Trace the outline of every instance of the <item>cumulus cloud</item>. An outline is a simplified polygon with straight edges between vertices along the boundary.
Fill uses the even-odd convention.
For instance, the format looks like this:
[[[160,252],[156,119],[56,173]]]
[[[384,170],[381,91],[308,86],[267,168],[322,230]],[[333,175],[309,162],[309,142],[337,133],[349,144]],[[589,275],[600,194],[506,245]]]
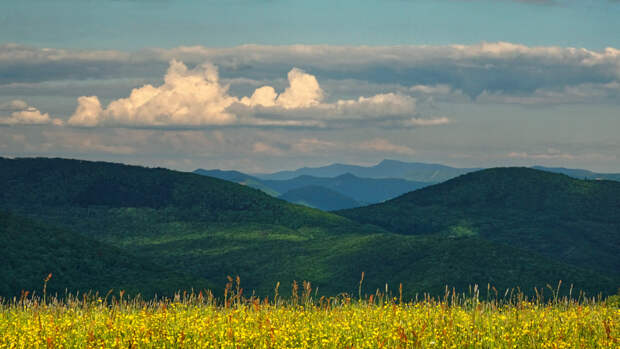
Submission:
[[[75,126],[95,126],[101,124],[110,124],[140,126],[195,125],[221,125],[230,124],[236,121],[235,116],[226,112],[226,108],[235,102],[235,98],[227,95],[227,87],[220,84],[217,70],[214,66],[207,64],[190,71],[183,63],[173,60],[166,74],[163,85],[156,87],[150,84],[134,89],[128,97],[112,101],[104,110],[97,96],[83,96],[78,99],[78,107],[68,123]]]
[[[160,86],[146,85],[133,89],[128,97],[112,101],[104,108],[97,96],[83,96],[78,99],[78,106],[68,122],[71,126],[90,127],[99,126],[170,127],[221,126],[231,125],[256,126],[303,127],[325,127],[345,123],[352,120],[363,121],[379,119],[404,120],[403,126],[408,125],[409,119],[415,112],[415,99],[409,96],[394,93],[378,94],[373,96],[325,102],[325,94],[315,76],[297,68],[290,70],[288,74],[288,85],[279,95],[273,86],[263,86],[256,89],[251,96],[239,98],[228,93],[229,86],[220,82],[218,70],[213,64],[203,64],[191,70],[180,61],[172,60],[164,79],[164,83]],[[410,126],[419,126],[427,124],[419,123]]]
[[[25,102],[21,100],[12,100],[12,101],[0,104],[0,125],[41,125],[46,124],[61,125],[64,123],[59,119],[52,119],[48,113],[42,113],[37,108],[30,106]],[[3,116],[4,112],[8,114],[7,116]]]

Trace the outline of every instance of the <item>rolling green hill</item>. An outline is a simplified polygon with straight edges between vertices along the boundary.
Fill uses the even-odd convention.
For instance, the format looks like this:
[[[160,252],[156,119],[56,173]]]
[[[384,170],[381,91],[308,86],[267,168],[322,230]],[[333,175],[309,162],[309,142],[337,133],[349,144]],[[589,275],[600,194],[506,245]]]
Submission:
[[[0,266],[0,295],[5,297],[18,296],[22,290],[42,292],[43,280],[50,272],[52,276],[48,283],[47,290],[50,295],[56,293],[63,295],[65,291],[74,292],[98,291],[104,294],[111,289],[124,290],[130,293],[140,293],[145,296],[149,297],[155,294],[164,295],[171,295],[176,291],[192,287],[213,289],[214,285],[201,278],[190,277],[163,267],[149,259],[136,257],[124,251],[79,234],[35,222],[31,220],[0,212]]]
[[[281,282],[281,293],[286,294],[292,280],[310,280],[322,296],[344,292],[356,293],[361,272],[366,272],[365,291],[372,292],[388,283],[394,288],[402,281],[407,295],[424,292],[441,293],[446,285],[455,286],[463,292],[471,284],[492,284],[499,288],[518,286],[530,294],[534,285],[540,288],[561,280],[591,293],[613,293],[618,284],[616,276],[584,266],[571,265],[532,250],[528,251],[496,241],[459,226],[436,234],[410,235],[389,232],[376,226],[357,222],[341,216],[285,202],[248,187],[209,177],[157,168],[147,168],[99,162],[58,159],[0,159],[0,209],[37,220],[45,227],[57,226],[48,231],[32,229],[32,239],[51,255],[63,255],[61,244],[45,245],[51,234],[72,234],[69,240],[108,246],[111,255],[127,256],[129,265],[123,267],[124,274],[102,262],[100,268],[122,275],[134,275],[132,284],[126,287],[139,290],[148,288],[172,270],[174,276],[163,278],[162,286],[176,283],[188,287],[183,275],[194,277],[188,283],[196,289],[206,279],[210,284],[225,285],[227,275],[240,275],[246,295],[254,290],[260,295],[271,295],[276,282]],[[41,279],[37,268],[39,249],[24,244],[8,245],[7,253],[18,253],[24,269],[18,275],[32,271],[32,284]],[[56,279],[60,283],[100,287],[121,282],[97,282],[79,273],[70,278]],[[95,253],[98,247],[77,245],[75,249]],[[65,265],[78,267],[81,257],[71,257]],[[144,271],[141,262],[153,267],[154,271]],[[9,235],[20,234],[19,223]],[[400,220],[398,214],[392,214],[391,220]],[[98,260],[87,254],[85,260]]]
[[[219,179],[159,168],[148,168],[101,162],[59,159],[34,158],[30,159],[0,159],[0,209],[10,210],[34,217],[47,217],[60,225],[67,224],[72,227],[79,227],[80,232],[107,235],[114,226],[139,224],[139,216],[153,219],[152,223],[180,220],[215,223],[220,222],[245,222],[277,224],[292,228],[308,226],[329,230],[333,233],[343,229],[359,229],[358,225],[339,216],[296,205],[291,205],[282,200],[273,198],[258,190]]]
[[[617,276],[620,275],[620,183],[612,181],[589,181],[574,179],[567,176],[526,168],[495,168],[467,174],[443,183],[418,190],[381,204],[337,212],[345,217],[361,222],[378,225],[397,233],[411,235],[437,234],[474,236],[535,252],[555,260]]]

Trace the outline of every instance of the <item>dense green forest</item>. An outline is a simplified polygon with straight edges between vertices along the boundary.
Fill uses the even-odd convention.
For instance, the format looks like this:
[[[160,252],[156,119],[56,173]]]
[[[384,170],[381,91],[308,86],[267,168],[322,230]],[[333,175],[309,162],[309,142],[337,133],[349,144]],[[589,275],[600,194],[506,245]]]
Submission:
[[[37,159],[0,159],[0,210],[12,213],[4,219],[28,223],[14,223],[4,233],[6,263],[17,266],[0,272],[2,280],[14,280],[12,287],[1,291],[6,295],[14,294],[19,288],[34,288],[49,271],[62,276],[54,279],[56,289],[81,290],[92,285],[93,289],[124,288],[164,294],[172,289],[225,285],[227,275],[240,276],[246,293],[271,295],[277,282],[281,283],[281,292],[285,293],[293,280],[309,280],[323,296],[356,291],[361,272],[365,272],[364,291],[371,293],[377,288],[404,286],[406,295],[427,292],[441,294],[447,284],[465,292],[470,285],[490,283],[499,289],[518,286],[527,293],[561,281],[591,293],[613,293],[619,284],[617,274],[576,259],[567,259],[505,239],[493,238],[478,229],[473,211],[469,221],[455,220],[458,224],[449,224],[451,210],[466,203],[473,209],[480,198],[499,194],[490,189],[483,193],[477,192],[474,185],[486,182],[497,190],[512,191],[515,177],[527,175],[522,181],[538,188],[551,184],[550,193],[566,191],[564,187],[552,185],[557,180],[540,171],[522,174],[520,169],[501,170],[496,176],[510,176],[509,185],[493,184],[495,177],[469,181],[466,176],[424,190],[443,203],[452,201],[439,195],[445,187],[464,200],[422,212],[426,220],[446,220],[446,226],[429,222],[424,230],[409,231],[403,224],[419,213],[388,207],[417,191],[382,205],[369,206],[369,210],[386,208],[385,220],[377,219],[384,213],[343,211],[345,217],[285,202],[248,187],[209,177],[157,168],[148,168],[99,162],[41,158]],[[596,190],[586,191],[588,204],[599,208],[570,224],[582,226],[583,235],[592,223],[600,229],[591,236],[592,242],[607,233],[608,242],[594,250],[601,265],[613,266],[618,261],[606,251],[617,243],[617,199]],[[501,200],[519,200],[507,194],[488,202],[494,206],[491,218],[499,227],[526,224],[524,230],[510,230],[511,234],[522,234],[523,241],[535,240],[544,244],[555,244],[554,235],[569,224],[550,231],[548,240],[544,229],[553,224],[539,219],[540,215],[528,206],[538,202],[499,205]],[[563,210],[580,204],[582,198],[569,193],[559,199]],[[96,280],[80,271],[80,263],[91,270],[106,270],[96,273]],[[574,185],[590,188],[590,182],[576,181]],[[122,258],[124,265],[113,264],[113,257]],[[55,235],[68,237],[53,243]],[[585,249],[575,241],[574,250]],[[103,249],[105,258],[95,254]],[[519,219],[529,213],[530,220]],[[523,213],[514,208],[525,206]],[[615,214],[604,221],[605,214]]]
[[[119,248],[102,243],[83,235],[35,222],[31,220],[0,212],[0,264],[2,268],[0,275],[0,296],[19,295],[22,290],[36,291],[41,294],[44,279],[51,273],[52,277],[48,281],[47,290],[49,294],[64,294],[65,290],[86,292],[91,291],[104,294],[112,289],[150,297],[157,293],[171,294],[175,291],[193,287],[200,288],[212,288],[221,286],[208,283],[204,278],[186,275],[163,267],[151,259],[137,257]]]
[[[556,260],[618,276],[620,271],[620,182],[576,179],[563,175],[526,168],[495,168],[467,174],[443,183],[409,193],[384,203],[340,212],[344,216],[360,222],[374,224],[396,233],[411,235],[441,234],[446,235],[470,235],[536,252]]]

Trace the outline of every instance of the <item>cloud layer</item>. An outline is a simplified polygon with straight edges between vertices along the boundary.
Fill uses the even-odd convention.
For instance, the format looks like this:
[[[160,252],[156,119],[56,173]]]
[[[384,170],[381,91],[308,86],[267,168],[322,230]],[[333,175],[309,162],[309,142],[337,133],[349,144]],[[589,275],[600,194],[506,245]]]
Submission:
[[[83,96],[78,98],[78,107],[68,121],[68,125],[84,127],[105,126],[162,127],[239,126],[324,127],[336,127],[356,122],[376,121],[388,126],[425,126],[445,123],[447,119],[427,120],[415,118],[415,99],[409,96],[394,93],[380,94],[368,97],[361,96],[356,99],[341,99],[330,103],[325,101],[325,94],[315,77],[295,67],[288,72],[288,85],[279,95],[273,86],[263,86],[255,89],[251,96],[239,98],[229,94],[229,86],[220,83],[218,70],[214,65],[206,63],[191,69],[180,61],[172,60],[161,86],[148,85],[133,89],[128,97],[114,100],[104,108],[97,96]]]
[[[225,78],[239,78],[261,80],[271,80],[279,78],[295,66],[309,70],[319,79],[352,79],[382,84],[399,84],[403,86],[447,86],[472,98],[488,93],[511,95],[528,94],[541,90],[560,91],[572,86],[606,84],[620,81],[620,50],[610,47],[599,51],[568,47],[531,47],[507,42],[483,43],[473,45],[425,46],[392,46],[386,47],[306,45],[274,46],[246,45],[232,48],[180,47],[172,49],[152,49],[133,52],[111,51],[74,51],[58,49],[42,49],[12,44],[0,45],[0,83],[31,82],[70,79],[108,79],[125,77],[151,78],[160,72],[173,58],[193,67],[207,61],[217,65]]]

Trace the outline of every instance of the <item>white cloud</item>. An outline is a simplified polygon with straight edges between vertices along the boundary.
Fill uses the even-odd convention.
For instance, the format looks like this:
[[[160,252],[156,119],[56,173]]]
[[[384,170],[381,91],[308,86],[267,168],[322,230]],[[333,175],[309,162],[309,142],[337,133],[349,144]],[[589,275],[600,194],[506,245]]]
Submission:
[[[147,85],[133,89],[128,97],[115,100],[103,108],[97,96],[83,96],[78,99],[78,105],[68,124],[74,126],[86,127],[101,126],[166,127],[223,126],[228,125],[294,127],[327,127],[332,122],[341,123],[350,120],[366,121],[375,119],[411,117],[415,112],[415,99],[409,96],[394,93],[378,94],[373,96],[347,100],[338,100],[332,103],[324,102],[325,95],[316,78],[300,69],[294,67],[288,74],[288,86],[279,95],[273,86],[263,86],[256,89],[250,97],[238,98],[229,94],[227,85],[221,85],[217,68],[210,64],[203,64],[193,69],[189,69],[181,62],[173,60],[165,76],[163,84],[159,86]]]
[[[36,125],[51,124],[59,126],[63,124],[62,120],[58,119],[52,119],[48,113],[41,113],[37,108],[30,106],[25,102],[21,100],[14,100],[6,103],[0,104],[0,125]],[[10,113],[8,116],[3,116],[4,112]]]
[[[416,104],[416,100],[412,97],[400,94],[389,93],[375,95],[371,97],[360,97],[356,100],[340,100],[336,102],[334,114],[351,115],[371,117],[394,116],[400,116],[411,115],[415,110]]]
[[[164,80],[164,84],[158,87],[147,85],[134,89],[128,97],[113,101],[103,110],[97,97],[79,97],[76,111],[68,122],[72,126],[94,126],[102,124],[138,126],[176,126],[220,125],[233,124],[237,118],[225,109],[237,100],[233,97],[229,96],[227,92],[227,86],[222,86],[219,82],[218,70],[212,65],[205,64],[190,71],[182,62],[172,60]]]
[[[275,99],[275,105],[280,106],[286,109],[308,108],[319,104],[323,98],[324,93],[320,87],[318,82],[315,77],[297,68],[293,68],[288,74],[288,79],[290,86],[281,94]],[[265,106],[272,106],[274,104],[268,105],[262,104]],[[267,85],[262,88],[269,88]]]

